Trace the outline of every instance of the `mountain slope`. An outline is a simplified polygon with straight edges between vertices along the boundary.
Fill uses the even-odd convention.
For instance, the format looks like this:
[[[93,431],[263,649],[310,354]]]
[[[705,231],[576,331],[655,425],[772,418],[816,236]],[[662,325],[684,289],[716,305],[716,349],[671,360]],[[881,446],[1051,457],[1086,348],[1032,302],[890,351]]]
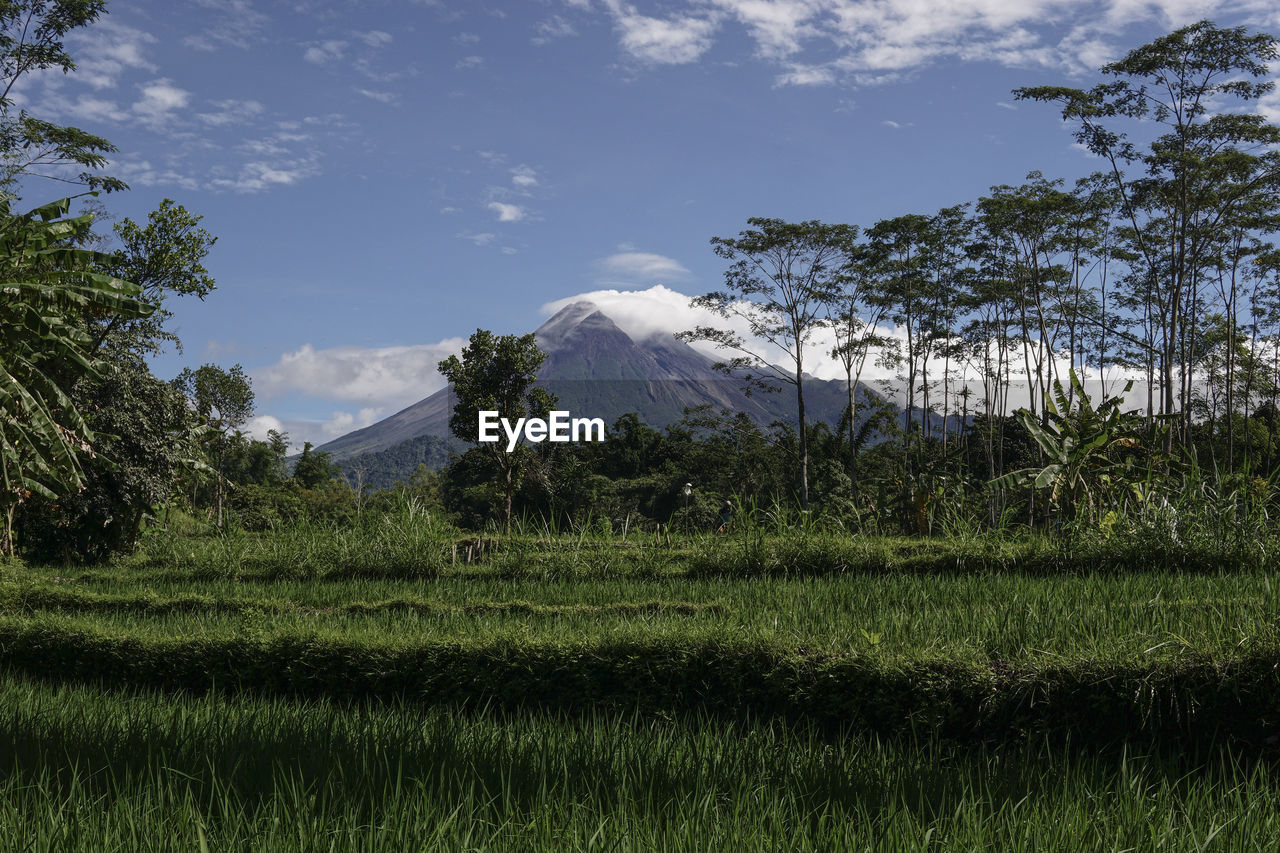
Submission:
[[[538,384],[558,397],[557,407],[577,417],[600,417],[609,425],[626,412],[637,412],[642,420],[657,429],[679,421],[686,407],[705,405],[747,414],[764,427],[778,420],[795,422],[795,397],[790,385],[778,393],[744,393],[741,381],[724,375],[713,368],[713,360],[672,336],[658,335],[635,341],[592,303],[581,300],[562,309],[535,331],[539,346],[548,354],[538,374]],[[338,462],[358,455],[388,451],[403,442],[425,435],[448,438],[448,422],[454,401],[447,387],[379,422],[347,434],[318,448],[331,453]],[[805,383],[806,407],[811,418],[835,424],[848,403],[844,382],[813,379]]]

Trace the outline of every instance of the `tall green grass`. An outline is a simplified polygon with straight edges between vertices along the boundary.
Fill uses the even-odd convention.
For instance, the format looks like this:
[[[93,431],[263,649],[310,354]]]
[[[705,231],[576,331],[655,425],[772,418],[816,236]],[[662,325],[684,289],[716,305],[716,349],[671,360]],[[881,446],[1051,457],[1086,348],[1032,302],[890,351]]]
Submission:
[[[388,639],[428,642],[514,640],[594,643],[618,638],[717,639],[728,645],[748,641],[786,650],[980,662],[1133,657],[1156,659],[1188,652],[1228,658],[1241,648],[1275,639],[1280,620],[1280,574],[1272,571],[1133,573],[1109,572],[1028,575],[1016,569],[935,573],[902,569],[860,573],[750,575],[677,573],[661,575],[497,575],[474,566],[475,571],[425,578],[300,578],[244,579],[207,576],[200,572],[105,569],[67,578],[56,570],[14,569],[0,578],[0,614],[37,620],[56,614],[147,636],[236,635],[247,618],[267,633],[298,633],[380,643]],[[900,562],[933,558],[924,545],[901,543]]]
[[[35,682],[0,679],[0,850],[549,850],[1205,850],[1270,850],[1280,833],[1280,795],[1271,766],[1226,755],[1116,751],[1094,755],[1033,741],[972,749],[943,744],[925,733],[907,743],[831,736],[810,727],[770,723],[727,723],[701,717],[454,714],[396,705],[351,708],[325,703],[211,695],[190,698],[47,687]]]

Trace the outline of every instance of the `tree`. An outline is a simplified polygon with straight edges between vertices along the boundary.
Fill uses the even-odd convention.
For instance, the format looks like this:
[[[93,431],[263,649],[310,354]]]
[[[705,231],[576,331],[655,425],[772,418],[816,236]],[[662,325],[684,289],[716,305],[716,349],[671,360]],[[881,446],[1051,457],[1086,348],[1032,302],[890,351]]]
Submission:
[[[905,335],[906,403],[903,411],[904,449],[904,464],[910,480],[913,445],[918,458],[920,451],[920,428],[915,424],[917,381],[927,358],[934,332],[931,326],[935,298],[930,261],[930,249],[937,244],[932,218],[918,214],[908,214],[879,222],[867,230],[869,263],[878,297],[888,303],[888,316]]]
[[[712,238],[713,251],[731,265],[725,273],[726,290],[709,293],[690,303],[724,318],[745,323],[753,340],[749,341],[730,328],[700,327],[676,335],[683,341],[707,340],[736,355],[716,367],[728,373],[738,372],[750,384],[772,385],[773,380],[795,387],[799,442],[798,453],[801,507],[809,508],[808,445],[803,387],[806,348],[815,330],[824,324],[823,307],[838,289],[840,276],[857,235],[854,226],[829,225],[814,221],[791,223],[776,219],[752,218],[747,221],[752,228],[741,232],[736,238]],[[777,347],[788,361],[785,368],[771,363],[759,346],[762,341]]]
[[[115,315],[98,321],[92,331],[96,346],[107,345],[112,351],[151,355],[159,353],[167,343],[182,352],[181,342],[176,333],[164,327],[173,314],[164,305],[169,296],[195,296],[202,300],[215,289],[215,282],[202,263],[217,239],[198,226],[202,217],[192,214],[169,199],[164,199],[158,208],[149,214],[145,227],[127,218],[116,225],[114,231],[121,247],[110,257],[109,272],[141,287],[141,298],[156,309],[147,317],[129,320]]]
[[[199,454],[197,421],[186,401],[172,386],[155,378],[139,360],[103,363],[95,375],[82,377],[69,394],[97,436],[94,456],[84,462],[84,489],[52,500],[38,497],[22,505],[17,522],[24,556],[38,560],[100,562],[115,553],[127,553],[135,548],[147,512],[170,499],[183,476],[194,474]]]
[[[1001,256],[999,266],[1007,280],[1010,294],[1015,302],[1032,413],[1037,412],[1037,401],[1043,399],[1056,377],[1055,360],[1059,350],[1059,325],[1066,322],[1070,303],[1065,293],[1071,280],[1071,272],[1057,260],[1068,247],[1067,234],[1071,217],[1075,212],[1075,197],[1061,189],[1062,180],[1049,181],[1038,172],[1027,174],[1027,183],[1017,188],[1002,185],[993,187],[991,195],[978,200],[978,214],[985,236]]]
[[[881,333],[879,324],[885,317],[890,305],[874,288],[865,248],[857,248],[838,281],[837,289],[828,293],[825,304],[826,320],[834,334],[835,342],[831,355],[840,361],[845,373],[848,398],[848,424],[849,453],[847,469],[852,487],[856,494],[857,482],[856,463],[859,444],[857,440],[857,403],[856,392],[868,357],[873,349],[894,346],[897,341]]]
[[[544,390],[533,387],[537,371],[547,356],[537,347],[535,334],[497,336],[488,330],[477,329],[460,356],[452,356],[438,363],[438,370],[451,384],[456,401],[449,421],[450,429],[460,440],[477,445],[497,469],[502,490],[504,526],[509,532],[511,524],[513,500],[529,461],[529,449],[521,444],[508,453],[504,442],[479,443],[479,411],[494,411],[514,424],[518,418],[545,417],[555,403],[555,397]]]
[[[94,374],[99,366],[91,351],[92,341],[84,331],[83,314],[96,312],[133,317],[143,316],[150,310],[137,299],[139,288],[98,271],[105,259],[101,254],[75,247],[74,242],[91,228],[91,217],[64,218],[71,207],[69,198],[20,215],[11,215],[8,201],[0,197],[0,524],[0,557],[14,553],[13,524],[16,507],[32,494],[53,499],[79,491],[84,485],[83,456],[93,454],[95,437],[67,391],[76,378]]]
[[[193,294],[203,298],[215,285],[200,262],[214,239],[197,227],[199,219],[167,200],[151,214],[145,229],[126,219],[115,228],[123,248],[108,253],[108,238],[91,230],[77,236],[76,246],[101,248],[99,271],[131,281],[141,289],[140,298],[155,309],[147,316],[127,316],[116,313],[82,313],[81,322],[90,339],[89,354],[109,364],[96,375],[78,377],[67,386],[69,396],[99,440],[95,456],[84,460],[84,488],[78,495],[32,501],[18,513],[17,522],[25,556],[36,559],[97,560],[134,548],[146,512],[153,506],[168,500],[180,477],[193,476],[199,468],[198,421],[182,396],[152,375],[143,357],[160,351],[165,343],[181,344],[176,335],[164,326],[171,313],[162,307],[167,296]],[[103,209],[93,200],[83,207],[94,215],[94,225],[103,220]],[[248,446],[251,457],[268,448]]]
[[[128,188],[122,180],[92,173],[107,165],[106,155],[118,150],[106,140],[75,127],[61,126],[29,115],[24,109],[13,115],[11,93],[20,79],[34,71],[54,69],[70,72],[77,66],[65,49],[64,39],[69,32],[95,22],[106,11],[106,0],[8,0],[0,4],[0,154],[0,191],[9,192],[19,177],[28,174],[66,181],[61,174],[65,167],[82,167],[86,169],[70,182],[109,192]]]
[[[293,479],[302,487],[308,489],[315,489],[323,486],[331,480],[341,476],[341,469],[336,463],[332,462],[331,454],[327,452],[314,452],[312,442],[305,442],[303,450],[294,468]]]
[[[1245,28],[1221,29],[1204,19],[1140,47],[1101,69],[1112,80],[1087,91],[1055,85],[1015,89],[1017,98],[1060,103],[1064,120],[1076,125],[1075,138],[1092,153],[1108,160],[1133,252],[1142,265],[1133,278],[1145,291],[1143,301],[1151,307],[1152,339],[1147,342],[1155,356],[1160,393],[1160,411],[1166,415],[1179,411],[1184,440],[1189,426],[1191,371],[1187,356],[1194,348],[1194,318],[1199,288],[1219,233],[1231,229],[1247,209],[1263,204],[1276,205],[1280,187],[1280,129],[1255,112],[1239,109],[1240,103],[1255,102],[1273,89],[1266,64],[1279,56],[1275,38],[1265,34],[1248,35]],[[1162,132],[1143,147],[1120,128],[1126,118],[1141,128],[1160,128]],[[1139,167],[1136,176],[1124,173],[1131,166]],[[1167,432],[1166,451],[1174,438]]]
[[[217,526],[222,529],[226,481],[226,466],[231,446],[239,429],[253,414],[255,400],[250,379],[238,363],[227,371],[214,364],[206,364],[193,371],[187,367],[172,383],[190,400],[197,414],[212,430],[207,444],[215,475],[215,499]]]

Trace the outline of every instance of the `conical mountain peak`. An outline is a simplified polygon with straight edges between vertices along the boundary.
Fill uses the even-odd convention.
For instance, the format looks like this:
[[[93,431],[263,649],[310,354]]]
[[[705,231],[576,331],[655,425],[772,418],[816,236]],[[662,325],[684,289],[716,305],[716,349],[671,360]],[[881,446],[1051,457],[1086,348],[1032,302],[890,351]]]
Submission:
[[[535,330],[539,347],[548,353],[560,349],[576,328],[589,317],[600,312],[596,304],[587,300],[579,300],[565,306]]]
[[[727,377],[713,369],[711,359],[669,334],[647,334],[637,339],[630,336],[594,302],[583,299],[567,303],[535,330],[537,344],[547,355],[538,372],[538,384],[558,397],[558,407],[579,416],[599,417],[609,424],[624,413],[635,412],[649,425],[659,427],[678,422],[687,407],[709,405],[713,411],[739,411],[761,425],[794,418],[794,411],[786,394],[745,395],[740,379]],[[397,447],[415,449],[422,436],[449,437],[448,421],[454,401],[446,388],[375,424],[340,437],[320,447],[340,461],[368,454],[399,458]],[[815,382],[806,388],[810,412],[816,418],[835,424],[849,399],[842,382]],[[415,469],[418,459],[405,451],[406,465],[396,474],[403,479]]]

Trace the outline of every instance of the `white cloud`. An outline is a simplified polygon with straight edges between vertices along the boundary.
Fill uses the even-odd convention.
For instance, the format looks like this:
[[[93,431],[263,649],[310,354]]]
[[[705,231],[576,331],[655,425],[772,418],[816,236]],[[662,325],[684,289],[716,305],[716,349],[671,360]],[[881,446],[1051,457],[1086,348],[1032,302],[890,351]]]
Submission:
[[[691,297],[660,284],[644,290],[602,289],[583,293],[550,302],[542,306],[541,312],[549,317],[571,303],[584,300],[594,303],[612,319],[619,328],[635,340],[640,340],[657,335],[668,335],[700,325],[711,325],[717,318],[708,312],[690,307]]]
[[[435,369],[439,361],[460,352],[466,341],[461,338],[451,338],[430,344],[376,348],[346,347],[316,349],[310,345],[283,354],[275,364],[252,372],[254,388],[260,398],[266,401],[288,394],[296,393],[378,409],[398,409],[430,395],[447,384]]]
[[[464,233],[457,235],[459,238],[471,241],[475,246],[482,246],[490,244],[496,239],[496,235],[489,232],[469,234]]]
[[[1280,17],[1268,0],[1114,0],[1083,4],[1076,0],[778,0],[699,0],[688,5],[688,11],[653,18],[625,0],[601,0],[600,4],[613,20],[622,49],[635,59],[652,64],[680,64],[701,60],[720,30],[737,24],[752,42],[756,58],[781,66],[775,85],[820,85],[838,82],[865,86],[889,83],[938,61],[991,62],[1017,67],[1053,67],[1071,71],[1092,71],[1116,56],[1106,40],[1127,26],[1152,22],[1164,27],[1180,26],[1222,10],[1246,13],[1253,25],[1266,26]],[[1049,35],[1050,27],[1067,29],[1068,35],[1055,42]]]
[[[243,164],[235,176],[214,178],[208,182],[208,187],[216,191],[229,191],[245,194],[251,194],[279,187],[288,186],[319,174],[319,167],[314,156],[300,159],[285,161],[253,161]]]
[[[155,165],[148,160],[134,160],[126,158],[112,164],[112,172],[133,186],[175,186],[188,191],[192,191],[200,188],[200,181],[195,177],[171,167]]]
[[[167,123],[176,111],[186,107],[190,99],[190,93],[174,85],[170,80],[161,78],[140,86],[142,97],[132,105],[132,111],[145,124],[152,127],[158,127]]]
[[[285,426],[281,420],[269,414],[259,414],[247,421],[242,428],[243,432],[251,438],[260,441],[267,441],[269,431],[284,432]]]
[[[662,285],[656,285],[643,290],[603,289],[583,293],[550,302],[542,306],[541,311],[548,316],[575,302],[585,300],[594,303],[626,334],[637,341],[656,336],[665,338],[701,326],[730,329],[747,341],[753,340],[747,322],[739,317],[724,318],[710,311],[691,306],[691,296]],[[809,339],[805,372],[821,379],[838,379],[844,376],[841,364],[829,355],[835,343],[830,330],[819,330]],[[756,341],[751,348],[774,364],[784,364],[787,357],[781,349],[764,341]],[[718,361],[738,354],[718,349],[708,342],[699,341],[690,345]],[[873,367],[870,360],[864,374],[864,382],[884,378],[889,374],[882,369]],[[894,329],[883,329],[883,334],[900,334]]]
[[[503,222],[518,222],[527,218],[527,211],[523,208],[517,205],[499,202],[492,202],[487,205],[488,209],[497,214],[498,221]]]
[[[705,309],[692,307],[690,296],[662,285],[656,285],[643,290],[611,289],[596,290],[557,300],[542,306],[542,312],[549,316],[573,302],[587,300],[598,306],[620,329],[634,340],[641,341],[655,336],[669,338],[679,332],[705,326],[731,329],[746,340],[752,339],[746,322],[737,318],[727,320]],[[756,348],[763,356],[775,363],[781,363],[785,356],[781,350],[761,341]],[[735,354],[717,350],[707,342],[694,342],[692,347],[720,361]],[[824,366],[815,359],[814,366],[805,369],[818,376]]]
[[[325,64],[342,59],[345,54],[347,43],[341,40],[328,40],[309,45],[304,53],[304,59],[308,62],[315,64]]]
[[[799,51],[803,41],[815,37],[820,31],[814,19],[823,4],[806,0],[711,0],[714,4],[734,16],[746,27],[756,43],[758,55],[768,59],[784,59]]]
[[[484,57],[472,55],[462,58],[455,63],[455,69],[462,70],[467,70],[481,67],[484,63]]]
[[[146,50],[159,40],[150,34],[105,18],[86,30],[74,31],[66,38],[78,65],[72,78],[96,89],[116,87],[121,75],[128,70],[144,70],[155,74],[157,66],[146,58]],[[61,71],[48,73],[61,75]]]
[[[530,189],[538,184],[536,171],[532,167],[522,164],[511,170],[512,176],[512,183],[516,186],[522,189]]]
[[[648,64],[685,64],[697,61],[713,45],[712,37],[720,25],[717,19],[682,16],[665,19],[649,17],[638,13],[634,6],[617,0],[603,0],[614,19],[622,48],[635,59]]]
[[[1280,79],[1275,79],[1276,89],[1259,101],[1258,106],[1258,112],[1268,121],[1273,123],[1280,124]]]
[[[81,95],[74,101],[68,101],[56,93],[49,93],[42,101],[41,108],[50,114],[65,115],[74,120],[89,122],[110,121],[117,122],[129,120],[129,114],[113,100],[104,99]]]
[[[692,278],[690,271],[676,260],[659,254],[633,251],[623,251],[596,261],[598,283],[629,285],[686,281]]]

